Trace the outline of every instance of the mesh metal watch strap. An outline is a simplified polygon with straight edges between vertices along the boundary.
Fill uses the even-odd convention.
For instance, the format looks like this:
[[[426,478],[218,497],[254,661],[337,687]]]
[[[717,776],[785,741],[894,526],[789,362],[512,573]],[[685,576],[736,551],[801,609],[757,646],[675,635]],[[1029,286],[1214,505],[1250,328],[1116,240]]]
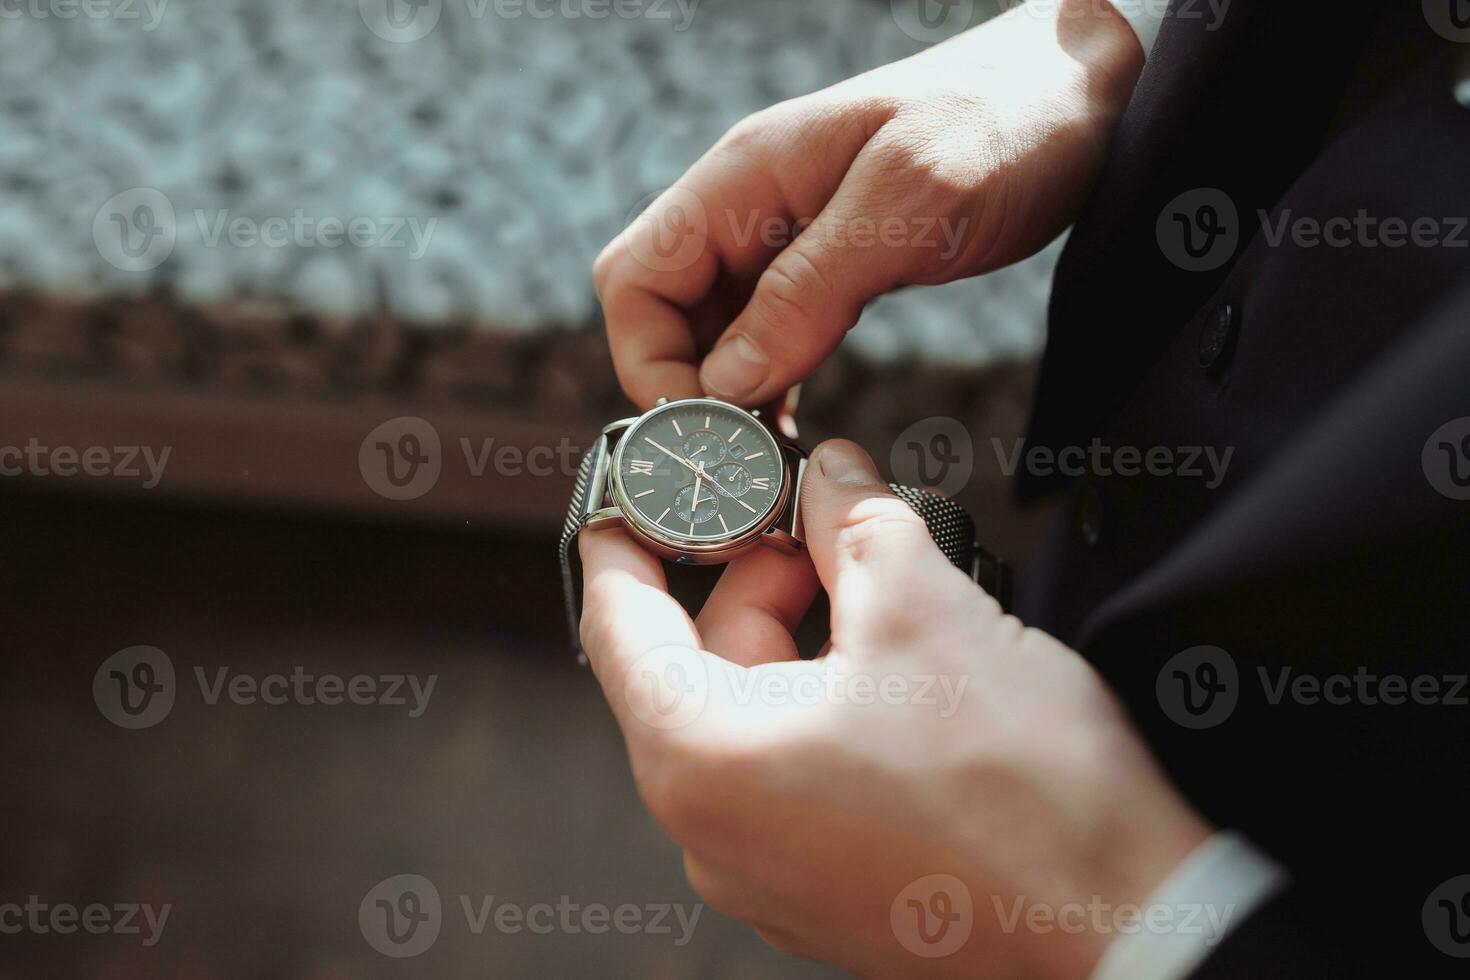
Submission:
[[[951,500],[927,491],[890,483],[889,489],[912,508],[924,522],[935,542],[948,559],[998,600],[1005,610],[1010,608],[1011,582],[1009,567],[977,545],[973,520],[963,507]],[[575,538],[587,516],[602,506],[602,487],[597,486],[601,464],[608,451],[608,439],[603,435],[585,455],[579,467],[568,513],[559,544],[559,552],[569,632],[581,663],[587,662],[580,643],[581,585],[579,570],[573,567]]]
[[[1007,612],[1011,602],[1011,579],[1009,567],[978,545],[973,520],[968,512],[956,502],[928,491],[890,483],[889,489],[912,508],[924,522],[932,538],[948,559],[994,597]]]
[[[594,474],[608,449],[608,439],[601,435],[584,456],[579,467],[568,512],[559,543],[559,554],[569,632],[580,662],[586,664],[586,658],[580,642],[581,593],[582,584],[579,569],[573,569],[574,546],[575,539],[586,516],[601,505],[601,499],[590,500]]]

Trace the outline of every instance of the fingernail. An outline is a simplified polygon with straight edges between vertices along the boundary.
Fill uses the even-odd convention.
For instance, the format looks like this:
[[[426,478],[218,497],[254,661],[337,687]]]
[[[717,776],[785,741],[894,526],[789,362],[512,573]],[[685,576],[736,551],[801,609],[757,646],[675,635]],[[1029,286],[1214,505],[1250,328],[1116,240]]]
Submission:
[[[854,444],[846,442],[833,442],[822,445],[817,451],[816,461],[823,476],[836,482],[855,485],[874,485],[880,483],[881,479],[872,461],[863,450]]]
[[[764,382],[769,370],[769,359],[742,334],[718,345],[705,361],[701,375],[703,384],[712,394],[728,399],[739,399],[753,392]]]

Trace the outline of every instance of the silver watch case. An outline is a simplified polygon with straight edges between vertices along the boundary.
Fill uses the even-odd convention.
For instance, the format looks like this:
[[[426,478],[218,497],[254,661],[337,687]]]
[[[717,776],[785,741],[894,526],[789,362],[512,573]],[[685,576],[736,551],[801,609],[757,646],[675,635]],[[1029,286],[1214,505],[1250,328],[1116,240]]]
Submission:
[[[758,426],[769,435],[780,449],[780,487],[769,511],[751,528],[713,540],[692,541],[650,523],[631,504],[623,483],[622,455],[625,442],[619,437],[611,453],[611,463],[607,475],[607,493],[612,506],[592,512],[583,522],[583,526],[603,526],[617,522],[644,547],[665,559],[682,564],[724,564],[762,545],[772,546],[786,553],[796,553],[802,549],[799,507],[794,505],[806,464],[806,452],[764,423],[759,414],[713,398],[694,398],[675,401],[660,400],[655,407],[641,416],[613,423],[603,431],[610,440],[652,417],[665,412],[700,404],[712,405],[742,415],[749,425]]]

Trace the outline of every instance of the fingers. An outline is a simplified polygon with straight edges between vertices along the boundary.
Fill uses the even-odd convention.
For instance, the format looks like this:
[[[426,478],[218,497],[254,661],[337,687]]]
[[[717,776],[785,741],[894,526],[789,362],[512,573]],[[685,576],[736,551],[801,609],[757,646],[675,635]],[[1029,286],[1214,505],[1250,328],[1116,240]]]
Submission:
[[[698,375],[705,392],[742,405],[759,405],[803,380],[832,352],[858,320],[867,303],[901,284],[911,256],[906,245],[885,245],[876,215],[893,214],[892,207],[878,200],[883,193],[876,166],[860,156],[830,202],[807,229],[773,259],[759,279],[749,302],[702,364]]]
[[[807,467],[801,495],[807,545],[821,582],[831,597],[833,646],[841,647],[852,639],[890,639],[893,632],[912,632],[930,619],[943,615],[960,588],[971,589],[970,581],[946,559],[915,512],[888,489],[868,455],[853,443],[837,440],[819,445]]]
[[[744,667],[784,660],[796,660],[798,655],[792,636],[819,588],[815,571],[806,555],[787,555],[762,547],[728,565],[697,618],[697,627],[707,650]]]
[[[736,127],[606,248],[594,266],[594,282],[604,311],[615,368],[625,392],[644,410],[662,396],[677,398],[708,393],[731,397],[723,382],[713,389],[699,376],[700,342],[713,343],[714,336],[699,337],[696,322],[705,306],[725,307],[733,297],[719,295],[722,286],[734,287],[733,308],[715,327],[721,330],[734,312],[749,306],[751,290],[790,241],[793,230],[829,205],[874,130],[872,125],[816,98],[796,101],[756,115]],[[800,258],[811,246],[806,243],[771,274],[758,313],[757,328],[782,309],[783,284],[795,274],[803,284],[809,280]],[[738,400],[748,406],[779,393],[783,384],[772,379]],[[811,353],[798,368],[782,368],[778,377],[800,378],[821,358]],[[792,320],[793,329],[804,329],[811,321],[842,335],[824,316]],[[801,293],[803,308],[817,304],[817,296]],[[773,342],[764,353],[785,356],[785,350]],[[830,350],[836,340],[824,340],[812,350]],[[830,271],[846,282],[847,266]]]
[[[623,532],[611,530],[585,531],[578,536],[584,571],[584,605],[581,628],[582,645],[613,709],[627,732],[627,712],[643,706],[628,703],[642,688],[628,682],[630,673],[644,656],[665,649],[700,651],[700,635],[681,605],[668,594],[664,574],[658,559],[631,541]]]
[[[785,211],[778,191],[757,162],[745,159],[739,167],[728,149],[716,148],[659,198],[602,252],[594,266],[593,278],[603,310],[615,369],[624,392],[642,409],[649,409],[659,397],[677,398],[704,395],[698,379],[699,350],[690,312],[716,292],[721,273],[753,276],[775,253],[759,236],[732,237],[728,215],[755,210],[778,215]]]

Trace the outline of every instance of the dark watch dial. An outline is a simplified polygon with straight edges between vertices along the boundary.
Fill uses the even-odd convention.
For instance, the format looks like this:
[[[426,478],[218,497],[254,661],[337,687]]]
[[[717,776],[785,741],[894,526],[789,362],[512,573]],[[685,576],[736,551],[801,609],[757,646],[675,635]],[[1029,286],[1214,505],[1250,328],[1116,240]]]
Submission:
[[[642,523],[658,530],[662,535],[694,542],[717,541],[746,533],[769,516],[781,494],[784,462],[779,445],[765,427],[742,410],[702,399],[673,403],[644,417],[621,437],[616,478],[627,503]]]

